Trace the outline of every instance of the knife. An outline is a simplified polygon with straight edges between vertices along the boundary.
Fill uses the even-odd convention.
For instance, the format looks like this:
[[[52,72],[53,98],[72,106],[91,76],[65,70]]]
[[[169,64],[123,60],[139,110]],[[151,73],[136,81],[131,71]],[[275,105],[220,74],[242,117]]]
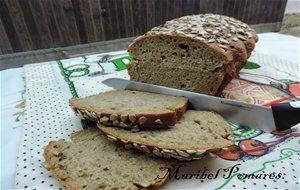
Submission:
[[[177,96],[183,96],[188,98],[191,108],[197,110],[209,110],[214,111],[220,114],[228,121],[237,124],[241,127],[246,127],[257,128],[266,132],[270,132],[275,130],[280,131],[289,129],[294,126],[300,122],[300,101],[278,104],[273,105],[270,107],[265,107],[260,105],[256,105],[228,99],[192,92],[161,86],[145,83],[117,78],[110,78],[101,82],[104,84],[115,89],[124,89],[144,91],[168,95]]]

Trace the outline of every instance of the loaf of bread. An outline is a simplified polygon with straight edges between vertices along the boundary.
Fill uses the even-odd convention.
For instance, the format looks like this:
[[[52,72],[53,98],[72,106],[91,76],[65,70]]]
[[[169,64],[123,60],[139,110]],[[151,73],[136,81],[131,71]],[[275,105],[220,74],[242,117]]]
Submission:
[[[235,77],[245,64],[251,53],[258,39],[255,31],[246,24],[233,18],[221,15],[207,14],[202,14],[198,15],[186,16],[169,21],[164,24],[154,28],[142,36],[138,37],[128,48],[128,52],[133,58],[131,62],[127,65],[128,73],[132,80],[161,85],[180,89],[213,95],[221,93],[225,86]]]
[[[234,144],[235,143],[224,138],[231,134],[232,130],[226,121],[221,116],[214,112],[202,111],[188,110],[177,124],[171,128],[167,129],[151,130],[145,130],[134,133],[129,130],[113,127],[109,127],[99,124],[98,127],[110,140],[122,145],[126,148],[133,148],[147,153],[166,158],[174,158],[180,160],[192,160],[201,159],[206,153],[218,151]]]
[[[45,165],[53,174],[57,178],[69,189],[74,190],[81,189],[81,190],[85,189],[89,190],[94,189],[104,190],[121,189],[129,189],[133,190],[138,189],[145,189],[151,186],[158,186],[165,182],[168,171],[160,168],[170,168],[173,161],[160,159],[147,156],[136,151],[129,151],[110,142],[101,134],[99,129],[95,128],[91,128],[89,129],[76,132],[71,135],[72,142],[67,142],[63,140],[55,141],[51,141],[46,147],[44,151]]]
[[[178,97],[146,92],[127,90],[116,90],[98,94],[98,95],[89,96],[84,98],[73,98],[69,100],[69,105],[73,108],[74,112],[84,119],[95,121],[110,126],[118,126],[124,128],[159,128],[173,126],[175,125],[176,121],[180,119],[186,110],[188,99],[184,97]]]

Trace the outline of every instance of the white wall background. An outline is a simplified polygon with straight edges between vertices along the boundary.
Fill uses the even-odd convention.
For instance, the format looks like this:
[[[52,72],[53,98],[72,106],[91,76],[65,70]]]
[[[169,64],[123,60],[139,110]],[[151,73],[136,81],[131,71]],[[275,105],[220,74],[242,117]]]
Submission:
[[[299,13],[300,11],[300,0],[288,0],[286,8],[285,13]]]

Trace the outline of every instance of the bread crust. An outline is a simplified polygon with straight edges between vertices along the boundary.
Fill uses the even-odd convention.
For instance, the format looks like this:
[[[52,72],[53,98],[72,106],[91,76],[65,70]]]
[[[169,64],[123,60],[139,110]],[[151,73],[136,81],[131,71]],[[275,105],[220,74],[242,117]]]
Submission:
[[[211,92],[207,92],[207,94],[216,95],[221,92],[224,88],[238,73],[243,67],[250,56],[255,44],[259,40],[254,30],[244,23],[233,18],[221,15],[205,14],[203,15],[195,15],[183,17],[169,21],[164,24],[154,28],[150,31],[134,40],[132,44],[129,45],[128,52],[133,58],[133,62],[137,57],[137,50],[140,45],[147,41],[152,40],[167,39],[167,38],[180,40],[188,42],[192,42],[195,41],[203,46],[211,49],[217,56],[222,58],[221,67],[218,72],[225,72],[225,76],[221,82],[215,84]],[[140,80],[133,77],[135,72],[129,62],[128,67],[128,72],[132,80]],[[218,31],[216,35],[212,35],[216,31]],[[218,33],[221,35],[218,37]]]

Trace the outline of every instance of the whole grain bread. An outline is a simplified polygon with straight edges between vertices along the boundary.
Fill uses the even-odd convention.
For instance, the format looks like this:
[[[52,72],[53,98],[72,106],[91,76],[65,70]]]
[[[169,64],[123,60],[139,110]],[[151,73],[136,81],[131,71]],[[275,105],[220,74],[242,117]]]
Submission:
[[[178,97],[146,92],[127,90],[115,90],[117,91],[112,91],[101,93],[97,95],[90,96],[83,98],[73,98],[69,100],[69,104],[77,115],[84,119],[95,121],[110,126],[118,126],[124,128],[158,128],[167,127],[175,125],[176,121],[180,119],[186,110],[188,99],[184,97]]]
[[[101,133],[99,129],[95,128],[91,128],[89,129],[76,132],[71,135],[72,142],[67,142],[63,140],[55,141],[51,141],[46,147],[44,151],[45,165],[53,174],[64,185],[71,190],[84,190],[97,189],[101,190],[116,189],[145,189],[151,186],[160,186],[166,179],[168,172],[165,168],[171,168],[172,161],[154,158],[147,156],[136,151],[127,151],[122,147],[120,147],[108,141]]]
[[[232,130],[227,122],[217,113],[208,111],[202,111],[188,110],[177,124],[171,128],[167,129],[151,130],[145,130],[134,133],[129,130],[121,129],[122,128],[109,127],[99,124],[98,127],[108,138],[115,142],[128,148],[133,148],[147,153],[166,158],[174,158],[180,160],[193,160],[200,159],[207,153],[219,152],[218,151],[234,144],[233,142],[224,138],[231,134]]]
[[[219,94],[224,88],[238,73],[246,63],[258,39],[255,31],[246,24],[233,18],[225,16],[212,14],[202,14],[198,15],[186,16],[169,21],[162,25],[156,27],[142,36],[138,37],[128,48],[128,52],[133,58],[131,62],[127,65],[128,73],[131,79],[139,81],[192,91],[213,95]]]

